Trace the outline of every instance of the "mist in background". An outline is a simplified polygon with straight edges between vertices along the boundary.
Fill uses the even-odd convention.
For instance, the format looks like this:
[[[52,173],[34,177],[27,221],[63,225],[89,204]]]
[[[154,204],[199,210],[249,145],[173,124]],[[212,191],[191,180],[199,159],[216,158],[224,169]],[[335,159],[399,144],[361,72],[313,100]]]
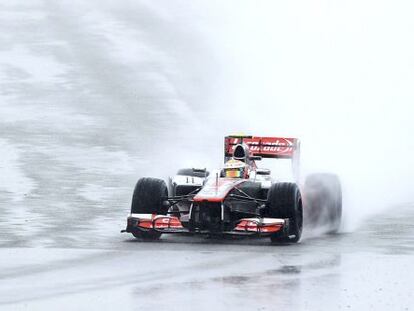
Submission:
[[[0,255],[0,310],[56,310],[91,309],[154,310],[194,310],[223,310],[235,305],[241,310],[261,309],[328,310],[409,309],[414,305],[412,292],[414,243],[412,178],[414,149],[412,137],[414,54],[414,4],[407,1],[352,1],[140,0],[0,0]],[[125,228],[135,182],[145,176],[167,178],[180,168],[196,166],[214,169],[223,165],[223,136],[235,133],[255,135],[299,137],[302,143],[302,185],[308,173],[333,172],[341,177],[344,194],[344,231],[353,233],[331,236],[305,230],[301,243],[288,246],[270,246],[269,239],[218,240],[210,238],[166,235],[158,242],[144,243],[119,231]],[[271,169],[277,179],[286,172],[285,161],[266,160],[261,163]]]
[[[362,219],[391,206],[391,213],[396,212],[398,204],[413,200],[412,187],[414,145],[412,135],[414,64],[413,60],[414,42],[410,37],[414,29],[414,23],[410,17],[414,7],[410,2],[370,1],[351,1],[346,3],[339,1],[317,1],[310,3],[301,1],[281,4],[268,3],[262,7],[247,6],[245,15],[241,17],[247,35],[243,40],[246,52],[239,62],[244,78],[244,86],[237,89],[243,90],[237,100],[248,111],[252,112],[249,125],[254,132],[281,133],[302,138],[302,164],[305,173],[319,171],[335,172],[341,177],[344,190],[346,229],[351,229]],[[248,19],[257,21],[249,24]]]

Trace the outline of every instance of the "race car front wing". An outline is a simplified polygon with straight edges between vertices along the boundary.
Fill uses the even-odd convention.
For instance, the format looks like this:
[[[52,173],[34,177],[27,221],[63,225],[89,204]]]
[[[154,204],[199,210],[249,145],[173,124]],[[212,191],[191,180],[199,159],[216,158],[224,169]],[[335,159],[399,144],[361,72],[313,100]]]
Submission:
[[[206,230],[193,229],[191,231],[183,225],[179,218],[175,216],[148,214],[129,214],[127,221],[127,228],[121,232],[151,231],[151,230],[163,233],[201,234],[211,234],[230,235],[241,236],[239,235],[250,236],[267,237],[274,234],[282,236],[288,236],[289,228],[289,219],[273,218],[261,218],[257,217],[251,218],[242,218],[235,223],[233,230],[220,232],[213,232]]]

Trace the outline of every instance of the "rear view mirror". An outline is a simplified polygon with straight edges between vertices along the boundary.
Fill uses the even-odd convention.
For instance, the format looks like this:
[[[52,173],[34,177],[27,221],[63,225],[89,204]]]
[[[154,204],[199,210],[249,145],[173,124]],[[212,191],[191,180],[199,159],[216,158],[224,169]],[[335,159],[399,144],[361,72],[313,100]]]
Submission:
[[[256,174],[259,175],[270,175],[271,173],[271,171],[269,169],[259,168],[256,170]]]
[[[252,160],[258,161],[262,160],[262,157],[260,156],[250,156],[249,159]]]

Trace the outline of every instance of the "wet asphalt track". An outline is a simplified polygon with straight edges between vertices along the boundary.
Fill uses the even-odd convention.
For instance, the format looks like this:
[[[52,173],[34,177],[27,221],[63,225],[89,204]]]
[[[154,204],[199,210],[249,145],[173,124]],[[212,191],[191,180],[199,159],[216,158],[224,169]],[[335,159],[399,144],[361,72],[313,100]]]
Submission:
[[[220,155],[223,132],[219,124],[213,132],[195,123],[194,118],[202,118],[208,122],[217,118],[213,106],[203,108],[211,98],[199,94],[210,94],[217,77],[211,74],[213,68],[218,70],[219,62],[198,29],[191,13],[185,14],[164,3],[169,15],[145,2],[138,4],[126,1],[122,8],[108,3],[97,7],[96,3],[41,1],[10,1],[0,4],[0,143],[2,152],[0,166],[0,310],[319,310],[413,310],[414,248],[414,205],[390,206],[388,210],[362,222],[354,232],[331,236],[308,233],[298,245],[270,246],[267,240],[213,240],[195,237],[165,236],[158,242],[139,242],[129,235],[118,232],[124,228],[133,186],[137,178],[147,174],[164,175],[187,161],[185,157],[172,157],[190,143],[197,143],[196,135],[213,139],[220,138],[218,143],[204,141],[200,149],[193,148],[191,156],[217,163],[222,159],[211,159],[213,153]],[[188,22],[194,22],[192,32],[187,29]]]
[[[129,236],[116,235],[115,227],[106,225],[88,234],[68,234],[67,238],[79,240],[65,247],[65,241],[55,237],[53,247],[5,247],[1,249],[0,302],[3,310],[38,310],[53,309],[110,310],[116,308],[130,310],[193,310],[225,310],[229,309],[248,310],[273,310],[283,308],[289,310],[411,310],[413,302],[412,290],[413,268],[413,206],[409,206],[400,217],[379,216],[352,233],[303,239],[300,244],[285,246],[272,246],[264,240],[224,241],[190,237],[167,236],[156,242],[140,242]]]

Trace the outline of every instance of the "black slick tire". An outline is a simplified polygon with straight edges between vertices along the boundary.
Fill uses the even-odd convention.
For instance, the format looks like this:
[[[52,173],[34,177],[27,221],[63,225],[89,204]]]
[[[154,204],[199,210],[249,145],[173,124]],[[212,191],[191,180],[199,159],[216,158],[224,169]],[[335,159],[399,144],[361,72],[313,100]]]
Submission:
[[[132,198],[131,210],[131,214],[149,214],[166,215],[169,207],[163,203],[168,196],[168,191],[166,183],[163,180],[154,178],[142,178],[137,181]],[[154,230],[145,231],[141,230],[132,232],[135,237],[146,240],[157,240],[161,235],[161,233]]]
[[[292,237],[281,236],[280,231],[271,236],[272,242],[279,243],[291,242],[295,243],[299,241],[302,233],[303,223],[303,216],[302,199],[300,191],[298,187],[295,183],[284,183],[274,183],[269,190],[267,200],[267,208],[268,206],[267,216],[274,218],[289,218],[289,231],[288,235]]]

